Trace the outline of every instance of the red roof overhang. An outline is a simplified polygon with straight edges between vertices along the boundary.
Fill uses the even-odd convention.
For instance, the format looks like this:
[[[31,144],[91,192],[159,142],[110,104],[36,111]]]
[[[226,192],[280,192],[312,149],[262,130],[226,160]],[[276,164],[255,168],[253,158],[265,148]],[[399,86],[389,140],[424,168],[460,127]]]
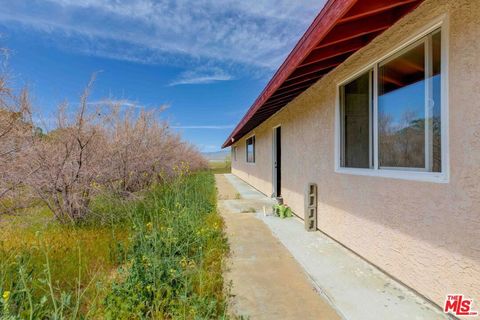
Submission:
[[[241,138],[286,105],[353,54],[395,23],[402,17],[417,7],[424,0],[329,0],[316,18],[262,92],[224,143],[222,148],[228,147]]]

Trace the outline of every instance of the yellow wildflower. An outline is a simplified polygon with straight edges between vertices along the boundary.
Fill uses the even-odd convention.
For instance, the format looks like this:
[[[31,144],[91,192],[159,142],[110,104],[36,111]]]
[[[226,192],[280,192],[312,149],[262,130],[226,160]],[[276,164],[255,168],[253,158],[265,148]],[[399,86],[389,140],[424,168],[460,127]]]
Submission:
[[[153,227],[153,226],[152,222],[150,222],[146,224],[146,227],[147,231],[152,231]]]
[[[9,300],[10,296],[10,291],[4,291],[3,296],[4,301],[7,302]]]
[[[182,266],[183,267],[185,268],[188,264],[188,262],[186,258],[184,256],[181,260],[181,262],[180,262]]]

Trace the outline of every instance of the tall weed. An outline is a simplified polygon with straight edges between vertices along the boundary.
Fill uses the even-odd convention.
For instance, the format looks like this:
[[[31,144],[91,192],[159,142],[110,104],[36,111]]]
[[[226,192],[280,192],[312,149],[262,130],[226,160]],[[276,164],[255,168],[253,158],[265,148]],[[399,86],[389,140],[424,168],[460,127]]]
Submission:
[[[200,173],[189,176],[180,176],[171,184],[155,187],[139,205],[134,208],[131,215],[134,232],[128,261],[121,269],[119,279],[113,284],[111,293],[106,299],[106,318],[113,319],[153,318],[158,319],[211,319],[226,318],[222,272],[224,257],[228,249],[221,219],[217,213],[215,205],[216,197],[213,176],[207,173]]]
[[[0,319],[83,319],[94,318],[117,319],[216,319],[227,318],[224,285],[222,275],[224,258],[228,250],[227,242],[223,230],[223,222],[216,210],[216,196],[213,176],[209,173],[186,174],[181,170],[177,178],[166,184],[155,186],[130,200],[104,195],[95,199],[92,204],[93,215],[83,224],[72,226],[58,223],[48,211],[34,213],[28,224],[24,216],[0,225],[3,232],[0,236]]]

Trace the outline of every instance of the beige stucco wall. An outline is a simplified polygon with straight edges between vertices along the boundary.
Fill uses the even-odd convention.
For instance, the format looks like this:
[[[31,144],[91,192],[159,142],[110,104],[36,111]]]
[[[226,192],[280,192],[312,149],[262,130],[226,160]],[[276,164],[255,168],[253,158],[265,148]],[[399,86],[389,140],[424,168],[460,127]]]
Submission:
[[[462,293],[476,301],[476,305],[480,308],[480,0],[426,0],[422,5],[368,45],[252,132],[256,135],[256,164],[245,164],[245,138],[238,141],[237,161],[233,162],[232,172],[269,196],[272,192],[272,127],[282,124],[282,192],[285,200],[300,217],[304,214],[304,188],[308,182],[318,183],[318,223],[319,229],[438,304],[443,305],[446,293]],[[335,173],[335,150],[334,143],[336,95],[336,84],[387,53],[434,19],[444,14],[449,14],[449,95],[450,183],[435,183]]]

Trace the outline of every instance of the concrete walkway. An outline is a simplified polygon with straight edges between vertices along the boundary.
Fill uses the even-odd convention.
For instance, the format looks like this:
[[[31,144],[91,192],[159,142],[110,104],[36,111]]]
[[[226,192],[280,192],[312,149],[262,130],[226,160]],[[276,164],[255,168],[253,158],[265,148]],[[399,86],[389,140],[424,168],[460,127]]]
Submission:
[[[256,192],[250,193],[244,191],[243,195],[250,199],[240,198],[238,190],[234,189],[224,175],[217,175],[216,179],[219,192],[219,208],[225,220],[227,233],[232,253],[229,262],[229,270],[226,275],[226,280],[232,283],[231,293],[232,297],[230,310],[237,316],[244,316],[250,319],[306,319],[320,319],[331,320],[340,319],[332,307],[318,294],[300,266],[282,244],[274,237],[269,229],[261,220],[257,219],[254,212],[259,210],[263,211],[263,206],[271,206],[271,200],[260,196],[254,202],[251,197],[256,198]]]
[[[253,319],[334,319],[341,318],[350,320],[363,319],[421,320],[448,319],[438,308],[326,236],[319,232],[306,232],[303,227],[303,222],[296,218],[282,220],[271,215],[272,200],[231,174],[216,176],[220,196],[219,207],[225,218],[228,235],[233,253],[231,259],[231,269],[227,276],[233,283],[232,294],[235,294],[233,309],[238,315],[246,315]],[[310,289],[316,287],[316,292]]]

